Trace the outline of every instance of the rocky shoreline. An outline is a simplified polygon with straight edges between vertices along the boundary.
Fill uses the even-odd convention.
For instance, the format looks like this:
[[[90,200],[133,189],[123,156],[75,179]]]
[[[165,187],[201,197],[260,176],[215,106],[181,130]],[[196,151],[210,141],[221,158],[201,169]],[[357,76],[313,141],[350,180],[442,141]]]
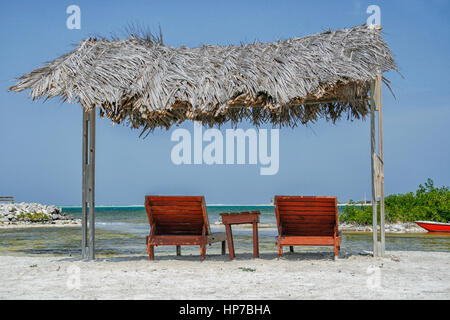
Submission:
[[[385,223],[385,233],[424,233],[429,232],[416,224],[412,222],[398,222],[396,223]],[[362,225],[355,223],[340,222],[338,227],[339,231],[346,232],[372,232],[372,225]],[[259,229],[265,229],[276,228],[276,225],[264,223],[257,224]],[[244,229],[251,230],[253,226],[246,224],[232,226],[233,228],[240,229]],[[213,225],[222,226],[224,225],[220,221],[216,221]]]
[[[396,223],[385,223],[385,232],[388,233],[426,233],[427,231],[416,224],[412,222],[400,222]],[[344,223],[339,223],[339,230],[345,232],[372,232],[372,225],[362,225],[354,223]]]
[[[53,225],[57,226],[72,225],[76,225],[80,224],[80,219],[74,219],[72,215],[67,215],[62,212],[62,209],[52,205],[51,206],[35,203],[25,203],[20,203],[0,204],[0,227],[12,227],[35,226],[46,226]]]

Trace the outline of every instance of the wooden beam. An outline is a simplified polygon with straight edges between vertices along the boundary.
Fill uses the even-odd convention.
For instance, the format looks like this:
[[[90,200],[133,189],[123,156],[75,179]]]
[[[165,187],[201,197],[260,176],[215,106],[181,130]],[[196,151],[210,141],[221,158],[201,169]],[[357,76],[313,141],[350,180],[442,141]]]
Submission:
[[[88,257],[87,239],[88,239],[87,213],[87,180],[88,150],[88,131],[89,115],[83,108],[82,121],[82,251],[82,259],[87,259]]]
[[[373,242],[373,255],[378,256],[377,221],[377,211],[376,188],[376,170],[375,172],[376,164],[375,137],[375,109],[376,107],[374,98],[375,94],[375,80],[371,85],[371,105],[370,112],[371,128],[370,132],[371,148],[371,171],[372,193],[372,216],[373,220],[372,224]]]
[[[382,75],[378,74],[376,81],[376,87],[375,102],[377,107],[378,113],[378,136],[379,158],[378,156],[379,164],[379,174],[378,181],[380,193],[380,250],[379,254],[384,257],[385,249],[385,219],[384,196],[384,167],[383,144],[383,123],[382,96]]]
[[[95,116],[95,108],[87,113],[83,108],[82,139],[82,259],[87,259],[91,260],[95,259]]]
[[[89,260],[95,260],[95,132],[96,118],[95,107],[90,112],[90,121],[89,152],[89,202]]]

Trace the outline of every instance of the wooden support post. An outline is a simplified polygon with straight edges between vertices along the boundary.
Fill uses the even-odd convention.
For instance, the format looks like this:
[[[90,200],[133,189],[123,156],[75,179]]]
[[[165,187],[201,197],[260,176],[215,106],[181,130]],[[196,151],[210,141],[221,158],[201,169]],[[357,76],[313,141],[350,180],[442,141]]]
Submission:
[[[89,112],[86,112],[83,108],[82,141],[82,259],[87,259],[91,260],[95,259],[95,175],[95,108]]]
[[[375,81],[371,85],[371,92],[370,115],[370,125],[371,129],[370,133],[371,141],[371,170],[372,192],[372,214],[373,220],[372,224],[373,242],[373,255],[378,256],[377,221],[377,211],[376,188],[376,161],[375,138],[375,102],[374,98],[375,88]]]
[[[89,202],[89,227],[90,231],[89,240],[89,259],[94,261],[95,257],[95,132],[96,118],[95,107],[90,112],[90,131],[89,144],[90,142],[89,151],[89,195],[90,193]]]
[[[257,222],[254,222],[253,225],[253,257],[255,258],[259,258],[259,244],[258,233],[258,229]]]
[[[83,108],[82,123],[82,251],[82,259],[88,259],[88,250],[87,243],[88,239],[87,216],[87,178],[88,152],[88,130],[89,116]]]
[[[384,194],[384,168],[383,147],[382,106],[382,75],[378,73],[377,77],[371,86],[371,143],[372,165],[372,195],[373,217],[373,236],[374,256],[384,256],[385,252],[385,217]],[[376,152],[375,135],[375,111],[378,111],[378,153]],[[379,196],[380,210],[380,241],[378,241],[377,204],[377,199]]]
[[[382,76],[380,73],[377,77],[375,85],[376,89],[375,99],[375,103],[377,107],[378,113],[378,140],[379,154],[378,158],[379,164],[379,178],[378,176],[380,203],[380,246],[379,255],[384,257],[385,249],[385,218],[384,195],[384,168],[383,145],[383,127],[382,123],[383,119],[382,114]]]

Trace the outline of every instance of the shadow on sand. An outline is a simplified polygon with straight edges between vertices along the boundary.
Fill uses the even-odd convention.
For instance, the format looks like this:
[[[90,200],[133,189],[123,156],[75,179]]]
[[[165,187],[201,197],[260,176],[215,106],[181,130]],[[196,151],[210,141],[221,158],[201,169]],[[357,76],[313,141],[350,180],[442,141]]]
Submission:
[[[217,262],[218,261],[226,263],[236,261],[280,260],[291,261],[334,261],[334,256],[333,252],[309,252],[304,251],[300,252],[285,252],[281,258],[278,257],[277,253],[260,253],[260,258],[254,259],[252,253],[241,253],[236,255],[235,259],[231,261],[228,254],[224,255],[218,254],[212,254],[206,255],[204,262],[213,261]],[[189,254],[178,256],[171,254],[166,254],[162,253],[159,255],[155,255],[155,260],[150,261],[147,255],[136,255],[100,258],[96,258],[95,261],[115,262],[136,261],[147,261],[150,263],[161,261],[186,261],[203,263],[200,259],[200,255]],[[347,259],[353,256],[371,256],[371,253],[365,252],[347,252],[341,251],[339,255],[339,260],[343,259]],[[58,259],[60,261],[82,261],[82,259],[78,257],[69,257]]]

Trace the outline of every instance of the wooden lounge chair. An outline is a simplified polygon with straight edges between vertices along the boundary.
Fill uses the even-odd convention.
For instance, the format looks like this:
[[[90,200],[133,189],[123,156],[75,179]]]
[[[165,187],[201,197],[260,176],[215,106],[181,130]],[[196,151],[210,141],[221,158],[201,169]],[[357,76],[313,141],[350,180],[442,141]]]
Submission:
[[[277,247],[279,252],[279,256],[283,256],[283,246],[289,246],[292,253],[293,251],[293,246],[333,246],[335,259],[338,257],[341,240],[341,236],[338,230],[337,197],[331,197],[292,196],[275,196],[274,202],[277,221],[278,231]]]
[[[150,234],[147,238],[147,251],[150,260],[154,260],[154,246],[161,245],[176,245],[177,255],[181,255],[181,245],[200,245],[201,260],[204,260],[206,252],[206,245],[216,242],[222,241],[222,254],[225,254],[226,233],[211,233],[206,208],[205,201],[203,196],[145,196],[145,206],[151,229]]]

